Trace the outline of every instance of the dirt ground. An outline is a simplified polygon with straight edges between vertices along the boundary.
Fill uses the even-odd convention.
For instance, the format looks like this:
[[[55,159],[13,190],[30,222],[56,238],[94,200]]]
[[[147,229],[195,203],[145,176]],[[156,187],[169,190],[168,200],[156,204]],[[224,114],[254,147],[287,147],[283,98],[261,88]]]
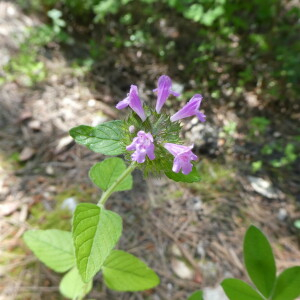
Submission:
[[[144,180],[139,171],[134,172],[134,187],[132,191],[113,194],[106,207],[121,214],[124,224],[123,235],[117,247],[144,259],[161,277],[161,284],[153,290],[137,293],[117,293],[109,290],[102,284],[101,273],[95,277],[93,290],[86,298],[97,299],[179,299],[185,299],[191,292],[201,288],[216,287],[223,278],[232,276],[247,280],[242,258],[242,242],[245,231],[250,224],[258,225],[268,236],[273,246],[278,270],[300,264],[300,234],[293,229],[292,221],[300,217],[299,203],[295,199],[299,192],[299,173],[290,173],[287,180],[281,181],[265,172],[262,177],[272,184],[268,193],[259,193],[246,171],[244,158],[253,150],[243,143],[241,136],[237,136],[236,149],[225,153],[223,145],[224,140],[217,135],[223,118],[233,116],[235,112],[222,108],[209,108],[208,102],[202,107],[208,110],[206,123],[198,129],[193,120],[187,120],[184,126],[185,136],[188,141],[194,139],[196,151],[200,158],[199,164],[204,175],[201,182],[188,185],[172,182],[166,178]],[[71,212],[61,207],[67,198],[77,203],[87,201],[95,203],[101,194],[89,180],[87,174],[90,167],[105,157],[74,143],[67,132],[72,128],[81,124],[95,125],[108,120],[123,118],[125,113],[117,111],[114,106],[124,95],[123,86],[135,82],[138,76],[128,77],[128,81],[120,87],[118,75],[114,69],[104,77],[100,69],[97,88],[92,87],[88,79],[75,74],[63,52],[59,48],[52,50],[51,60],[48,56],[41,57],[48,69],[48,75],[46,80],[32,87],[24,87],[17,81],[6,83],[0,89],[0,254],[0,299],[6,300],[21,299],[63,299],[58,290],[61,275],[52,272],[39,262],[24,244],[21,235],[29,228],[53,228],[70,229]],[[0,3],[0,11],[4,21],[0,22],[0,43],[1,55],[12,55],[18,48],[10,33],[38,22],[24,15],[13,5]],[[144,70],[138,70],[143,77],[138,80],[142,94],[150,103],[154,105],[154,98],[150,98],[148,92],[152,87],[141,82],[150,82],[168,70],[163,66],[149,64],[143,66]],[[287,121],[281,131],[288,131],[290,125]],[[107,60],[101,67],[108,73]],[[9,12],[12,8],[16,10],[12,18]]]

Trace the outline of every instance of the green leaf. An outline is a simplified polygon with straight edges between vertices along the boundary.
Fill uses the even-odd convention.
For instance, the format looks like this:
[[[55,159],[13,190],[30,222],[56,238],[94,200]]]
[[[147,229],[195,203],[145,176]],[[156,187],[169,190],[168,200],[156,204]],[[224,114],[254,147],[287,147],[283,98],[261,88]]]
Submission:
[[[84,282],[89,282],[93,277],[101,268],[105,260],[120,238],[122,230],[122,218],[117,214],[93,204],[84,203],[77,206],[74,214],[73,223],[73,237],[77,266]]]
[[[74,250],[72,242],[72,237],[70,232],[53,229],[48,230],[29,230],[22,236],[26,244],[41,261],[46,265],[53,270],[57,272],[64,272],[70,269],[75,265],[75,261]]]
[[[243,281],[238,279],[232,279],[225,279],[221,284],[222,287],[226,294],[230,300],[263,300],[265,299],[261,297],[258,292],[253,289],[253,287],[252,287]]]
[[[200,290],[195,292],[191,295],[190,295],[188,299],[186,300],[203,300],[203,292]]]
[[[120,141],[122,137],[122,127],[123,121],[118,120],[106,122],[95,127],[83,125],[71,129],[70,132],[71,137],[79,144],[84,145],[91,150],[95,152],[100,153],[107,155],[117,155],[122,154],[125,150],[122,146]]]
[[[275,283],[276,275],[276,269],[275,262],[272,250],[270,245],[267,239],[263,233],[259,229],[254,226],[250,226],[246,233],[244,241],[244,259],[247,271],[252,281],[260,292],[266,297],[269,297],[273,289]]]
[[[172,171],[169,171],[165,172],[165,175],[169,178],[177,182],[185,182],[189,183],[196,182],[200,181],[201,178],[195,166],[193,166],[193,168],[191,172],[187,175],[184,175],[182,172],[176,173]]]
[[[105,283],[110,289],[118,291],[139,291],[153,288],[154,287],[159,284],[160,280],[156,273],[151,269],[143,262],[136,257],[130,254],[123,251],[117,250],[113,250],[105,262],[103,268],[103,274]]]
[[[293,300],[300,296],[300,266],[295,266],[297,267],[292,267],[285,270],[281,273],[277,279],[275,286],[274,292],[272,298],[272,300]]]
[[[103,190],[106,191],[122,173],[126,170],[126,166],[124,162],[121,158],[113,157],[114,158],[109,158],[99,163],[97,163],[91,168],[89,172],[89,176],[93,183]],[[113,191],[121,191],[130,190],[132,187],[132,177],[130,173]]]
[[[92,281],[85,283],[82,280],[77,268],[75,267],[66,274],[65,275],[62,279],[60,283],[59,288],[60,291],[63,296],[71,299],[80,298],[80,299],[90,292],[92,288]]]

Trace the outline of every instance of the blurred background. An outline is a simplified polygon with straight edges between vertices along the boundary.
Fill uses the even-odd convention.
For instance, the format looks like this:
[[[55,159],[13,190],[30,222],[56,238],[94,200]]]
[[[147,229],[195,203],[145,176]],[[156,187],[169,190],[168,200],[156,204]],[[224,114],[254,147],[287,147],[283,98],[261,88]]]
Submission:
[[[205,289],[206,299],[226,300],[218,286],[220,280],[231,276],[247,280],[242,259],[242,241],[246,228],[251,224],[257,225],[268,235],[273,247],[279,270],[300,264],[300,100],[300,0],[295,0],[85,0],[18,0],[0,2],[0,280],[0,299],[63,299],[58,290],[61,275],[52,272],[39,262],[23,243],[22,235],[27,229],[38,228],[42,229],[53,228],[69,230],[72,213],[76,204],[86,201],[96,202],[100,193],[89,180],[87,174],[90,167],[105,157],[74,144],[68,133],[69,129],[81,124],[96,125],[102,122],[124,117],[127,112],[115,110],[114,105],[124,98],[131,84],[138,85],[141,98],[150,105],[155,105],[156,97],[152,92],[160,75],[165,74],[172,78],[175,89],[183,94],[178,98],[170,97],[165,107],[172,114],[181,107],[197,92],[204,96],[201,108],[207,116],[207,123],[200,123],[194,119],[184,119],[183,124],[183,137],[187,143],[194,143],[194,149],[199,158],[197,165],[202,176],[201,182],[190,184],[175,183],[165,178],[143,180],[139,172],[135,172],[135,182],[133,191],[114,194],[106,206],[122,215],[124,222],[123,236],[118,247],[140,257],[150,265],[161,277],[161,285],[152,290],[139,293],[118,293],[110,291],[103,285],[100,273],[95,279],[94,287],[88,298],[95,299],[184,299],[193,291],[200,288]]]

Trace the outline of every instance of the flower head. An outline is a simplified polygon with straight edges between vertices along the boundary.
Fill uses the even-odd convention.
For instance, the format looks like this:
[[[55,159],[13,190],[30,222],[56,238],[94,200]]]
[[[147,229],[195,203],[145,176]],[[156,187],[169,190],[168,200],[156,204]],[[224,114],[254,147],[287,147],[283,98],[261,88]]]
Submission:
[[[135,137],[130,145],[126,147],[126,150],[131,151],[135,150],[135,151],[131,156],[132,160],[141,163],[145,162],[146,155],[148,156],[150,160],[154,160],[155,158],[154,150],[153,137],[150,133],[145,133],[144,131],[140,131],[137,133],[137,137]]]
[[[180,94],[171,90],[172,84],[171,78],[165,75],[163,75],[159,77],[158,82],[158,86],[157,88],[153,90],[153,92],[157,92],[157,96],[156,111],[159,114],[162,107],[171,93],[173,95],[177,98]]]
[[[196,94],[191,98],[187,104],[170,118],[172,122],[174,122],[180,119],[196,115],[201,122],[205,122],[206,118],[206,116],[202,113],[199,110],[202,99],[202,97],[200,94]]]
[[[174,157],[174,159],[172,171],[176,173],[180,173],[179,172],[182,168],[182,173],[186,175],[190,173],[192,170],[193,164],[192,166],[191,160],[195,160],[199,159],[197,157],[191,150],[193,148],[193,144],[192,146],[186,146],[169,143],[165,143],[164,146]]]
[[[146,117],[142,104],[138,95],[138,89],[136,85],[131,85],[129,93],[128,93],[126,98],[118,103],[116,106],[116,108],[120,110],[126,108],[124,107],[130,106],[137,114],[142,120],[143,121],[145,121]]]

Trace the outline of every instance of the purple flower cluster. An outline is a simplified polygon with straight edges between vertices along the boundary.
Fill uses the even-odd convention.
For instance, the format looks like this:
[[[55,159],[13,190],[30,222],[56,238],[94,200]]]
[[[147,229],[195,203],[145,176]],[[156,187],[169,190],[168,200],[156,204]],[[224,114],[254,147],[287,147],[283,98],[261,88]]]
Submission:
[[[137,135],[133,140],[131,144],[125,148],[129,151],[134,151],[130,158],[139,163],[144,163],[146,159],[146,155],[150,160],[155,160],[155,152],[154,139],[151,133],[140,130]],[[190,162],[197,159],[197,157],[191,150],[194,146],[186,146],[170,143],[166,143],[162,146],[174,156],[172,172],[179,173],[180,169],[185,176],[192,171],[193,164]],[[179,111],[170,117],[170,122],[175,122],[181,119],[193,116],[196,116],[201,122],[205,122],[206,116],[201,112],[199,110],[202,99],[201,94],[196,94],[191,98],[187,104],[182,107]],[[172,82],[169,76],[163,75],[158,80],[157,88],[152,91],[157,93],[156,112],[159,114],[168,97],[171,95],[178,97],[180,94],[172,90]],[[126,98],[118,103],[116,107],[118,109],[122,109],[128,106],[140,117],[143,122],[146,120],[146,115],[141,101],[138,95],[138,89],[136,85],[131,85],[130,90]],[[132,134],[134,131],[134,127],[130,126],[129,130]]]
[[[154,150],[153,137],[150,133],[145,133],[144,131],[140,131],[137,133],[137,137],[135,137],[130,145],[126,147],[126,150],[131,151],[135,151],[131,156],[131,157],[133,161],[137,161],[139,163],[143,163],[145,162],[146,154],[150,160],[154,160],[155,158]]]

